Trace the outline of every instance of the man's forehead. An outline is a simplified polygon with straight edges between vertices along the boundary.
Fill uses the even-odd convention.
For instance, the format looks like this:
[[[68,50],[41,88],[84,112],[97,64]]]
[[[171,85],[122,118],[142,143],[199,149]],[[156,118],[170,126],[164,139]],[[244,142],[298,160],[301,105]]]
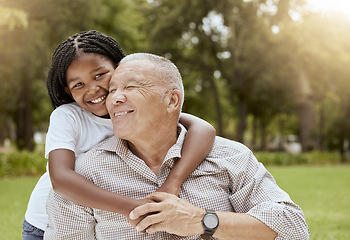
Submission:
[[[133,59],[125,62],[121,62],[117,68],[116,67],[116,72],[123,70],[136,70],[140,71],[155,67],[154,66],[153,63],[146,59]]]
[[[145,74],[149,74],[153,72],[154,65],[149,61],[145,59],[145,60],[136,59],[134,60],[130,60],[126,62],[121,63],[116,69],[113,75],[110,85],[116,84],[119,82],[125,82],[139,80],[143,78]],[[152,72],[148,71],[152,70]]]

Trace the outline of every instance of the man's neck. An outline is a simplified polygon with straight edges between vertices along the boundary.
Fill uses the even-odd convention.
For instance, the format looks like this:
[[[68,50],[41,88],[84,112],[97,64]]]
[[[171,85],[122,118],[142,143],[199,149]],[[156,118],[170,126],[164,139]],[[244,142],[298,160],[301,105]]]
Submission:
[[[176,143],[178,135],[177,136],[177,131],[172,131],[165,134],[157,134],[144,139],[138,139],[132,142],[128,140],[128,146],[131,151],[138,157],[143,160],[150,169],[156,174],[157,174],[160,168],[169,149]]]

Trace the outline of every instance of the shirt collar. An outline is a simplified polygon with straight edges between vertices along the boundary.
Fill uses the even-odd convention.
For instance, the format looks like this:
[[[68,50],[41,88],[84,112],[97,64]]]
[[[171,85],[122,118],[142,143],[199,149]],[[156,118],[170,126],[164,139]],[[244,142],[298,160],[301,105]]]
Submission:
[[[178,124],[177,131],[178,137],[176,142],[168,151],[166,156],[164,160],[164,163],[175,158],[181,158],[181,152],[183,144],[187,131],[182,124]]]
[[[124,160],[127,155],[129,150],[128,148],[127,141],[121,139],[115,136],[113,136],[111,137],[104,142],[106,143],[101,144],[100,149],[101,150],[107,151],[109,152],[113,152],[120,156]]]
[[[115,136],[112,136],[112,137],[106,140],[105,143],[101,144],[100,149],[106,151],[110,152],[114,152],[118,155],[123,159],[125,159],[129,151],[130,151],[128,147],[127,141],[120,139]],[[174,159],[175,158],[181,158],[181,152],[183,144],[187,131],[182,124],[178,124],[177,130],[178,136],[176,143],[169,149],[164,160],[164,163]]]

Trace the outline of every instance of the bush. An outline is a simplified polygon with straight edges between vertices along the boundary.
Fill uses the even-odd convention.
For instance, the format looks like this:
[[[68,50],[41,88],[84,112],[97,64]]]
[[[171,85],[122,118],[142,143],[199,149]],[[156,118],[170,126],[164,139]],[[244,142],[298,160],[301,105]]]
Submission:
[[[39,175],[45,172],[46,165],[47,161],[44,157],[44,150],[42,149],[34,152],[24,151],[13,151],[9,153],[0,153],[0,177],[23,176],[30,176]],[[281,152],[255,152],[254,154],[260,162],[261,162],[265,165],[281,165],[285,166],[287,165],[310,164],[316,165],[323,164],[338,164],[343,162],[339,154],[334,152],[318,152],[313,152],[305,153],[294,155],[289,153]]]
[[[280,152],[258,152],[254,153],[257,159],[265,165],[286,165],[309,164],[337,164],[342,163],[341,157],[338,153],[334,152],[321,152],[315,151],[313,152],[304,153],[295,155],[290,153]]]
[[[47,160],[45,159],[43,151],[39,151],[31,152],[23,150],[24,151],[15,151],[8,153],[0,153],[0,177],[18,176],[31,175],[38,175],[44,173],[46,169]]]

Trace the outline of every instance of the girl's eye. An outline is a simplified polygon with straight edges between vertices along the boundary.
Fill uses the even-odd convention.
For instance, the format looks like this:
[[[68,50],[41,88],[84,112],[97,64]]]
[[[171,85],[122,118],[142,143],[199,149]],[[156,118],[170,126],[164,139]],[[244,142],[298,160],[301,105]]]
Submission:
[[[78,88],[83,86],[83,83],[78,83],[74,85],[73,88]]]
[[[95,81],[96,80],[100,78],[107,73],[99,73],[101,74],[97,74],[95,77]]]
[[[109,93],[113,93],[116,92],[116,89],[113,89],[109,90]]]

